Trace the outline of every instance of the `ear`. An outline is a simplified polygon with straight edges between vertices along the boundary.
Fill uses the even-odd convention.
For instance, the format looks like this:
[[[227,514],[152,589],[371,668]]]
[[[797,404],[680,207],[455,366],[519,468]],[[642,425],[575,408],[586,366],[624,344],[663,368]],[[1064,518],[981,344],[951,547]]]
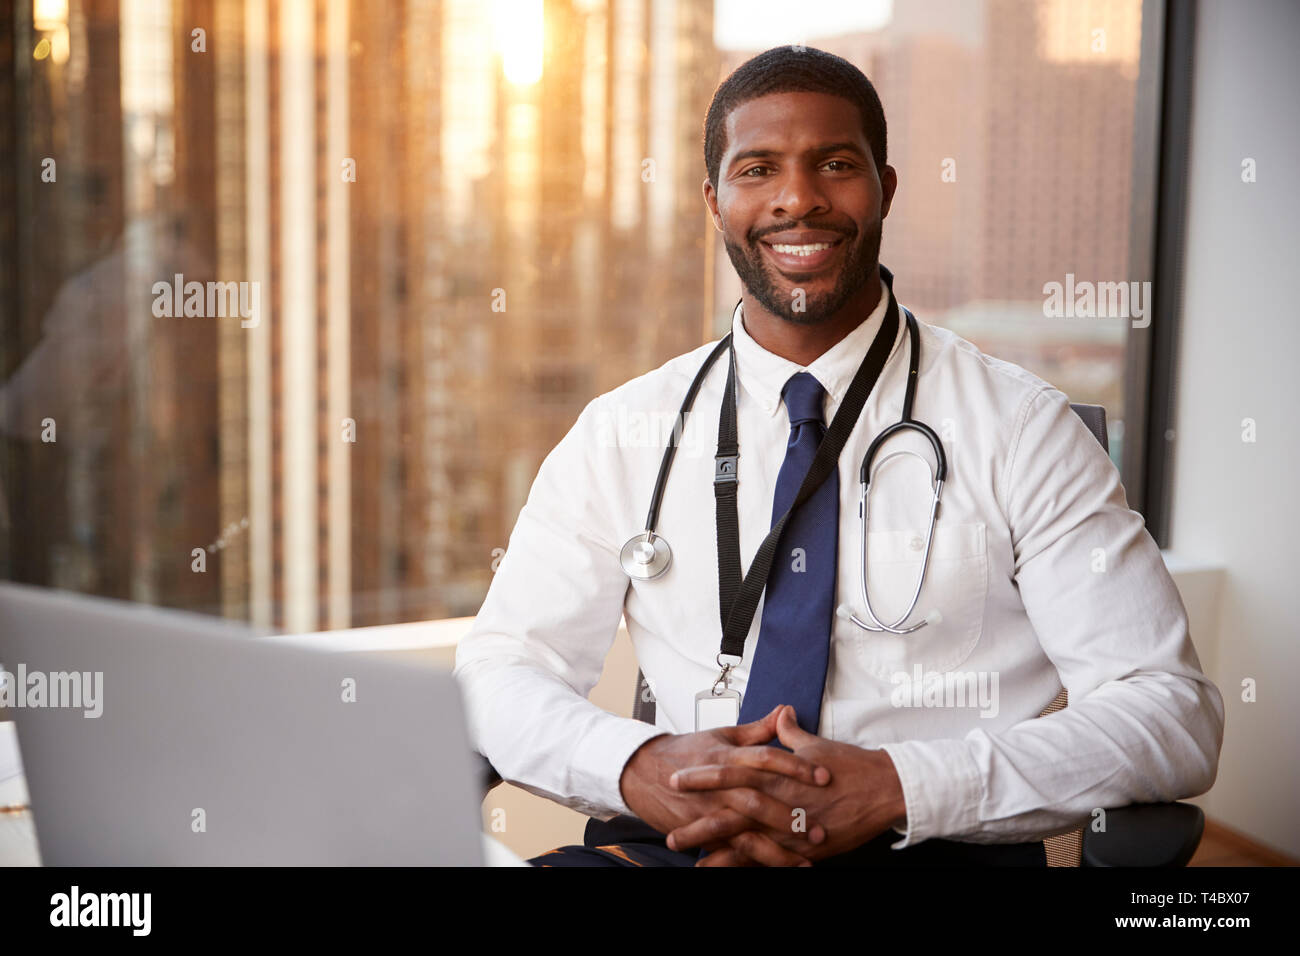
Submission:
[[[705,202],[716,231],[720,233],[724,232],[723,222],[718,205],[716,191],[710,180],[706,177],[702,185]]]
[[[898,185],[898,177],[895,168],[890,165],[886,164],[880,176],[882,193],[881,216],[882,220],[887,216]]]

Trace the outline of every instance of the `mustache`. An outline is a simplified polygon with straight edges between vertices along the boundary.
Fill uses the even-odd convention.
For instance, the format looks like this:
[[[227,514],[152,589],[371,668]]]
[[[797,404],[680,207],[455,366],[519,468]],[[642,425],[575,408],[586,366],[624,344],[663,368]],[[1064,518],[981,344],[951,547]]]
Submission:
[[[814,221],[792,220],[757,230],[751,231],[748,236],[749,243],[753,243],[762,239],[766,236],[792,230],[801,227],[810,231],[818,231],[835,232],[846,238],[852,238],[859,233],[856,227],[846,228],[839,224],[821,223]]]

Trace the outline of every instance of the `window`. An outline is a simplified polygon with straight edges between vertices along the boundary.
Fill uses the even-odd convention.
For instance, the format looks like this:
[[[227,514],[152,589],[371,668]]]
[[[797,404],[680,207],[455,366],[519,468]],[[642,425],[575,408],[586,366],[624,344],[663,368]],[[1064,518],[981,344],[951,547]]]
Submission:
[[[0,306],[2,313],[4,577],[309,630],[475,613],[538,465],[591,398],[721,334],[740,289],[700,201],[702,121],[717,81],[752,52],[801,41],[849,57],[878,85],[889,123],[890,158],[902,181],[881,247],[902,299],[925,321],[945,326],[1059,386],[1075,401],[1105,404],[1117,463],[1129,412],[1132,319],[1046,315],[1048,283],[1129,283],[1154,226],[1135,236],[1133,208],[1150,199],[1132,170],[1157,121],[1141,109],[1145,16],[1142,0],[993,0],[808,4],[683,0],[449,1],[404,6],[345,0],[213,3],[203,51],[196,51],[189,5],[163,0],[54,4],[55,20],[37,18],[19,2],[12,57],[0,65],[3,154],[13,159],[0,188]],[[190,554],[220,540],[197,573]]]

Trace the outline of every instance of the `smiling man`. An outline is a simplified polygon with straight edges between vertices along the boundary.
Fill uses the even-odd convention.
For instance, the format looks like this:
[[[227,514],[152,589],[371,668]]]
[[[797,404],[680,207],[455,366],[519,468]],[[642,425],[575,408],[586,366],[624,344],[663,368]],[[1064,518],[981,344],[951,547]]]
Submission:
[[[727,343],[710,343],[593,400],[542,465],[480,613],[456,654],[476,745],[505,779],[590,815],[583,846],[560,847],[531,861],[539,866],[1046,864],[1044,838],[1076,828],[1097,809],[1202,794],[1216,776],[1224,713],[1221,695],[1200,671],[1180,597],[1140,516],[1128,508],[1116,468],[1055,387],[940,328],[907,322],[877,255],[898,178],[887,162],[885,115],[871,82],[849,62],[818,50],[778,48],[747,61],[718,88],[706,119],[704,199],[744,287]],[[657,726],[611,715],[587,701],[623,616],[657,707]],[[859,522],[858,471],[872,441],[907,413],[940,425],[947,470],[941,513],[928,534],[935,447],[911,430],[894,432],[873,476],[868,522]],[[669,414],[698,386],[671,471],[660,479],[662,446],[610,440],[601,423]],[[659,488],[654,540],[641,533],[645,504]],[[965,687],[995,688],[996,698],[950,692]],[[872,603],[859,602],[863,562]],[[868,629],[858,614],[891,624]]]
[[[703,195],[743,287],[744,327],[760,346],[806,366],[861,324],[879,302],[878,257],[883,223],[897,186],[896,172],[885,163],[885,123],[881,107],[865,77],[856,100],[820,92],[791,90],[743,100],[745,66],[734,77],[743,80],[730,90],[725,83],[711,105],[705,134],[706,178]],[[802,55],[817,63],[818,50],[808,55],[779,51],[780,60],[797,64]],[[779,142],[772,137],[773,130],[781,130]]]

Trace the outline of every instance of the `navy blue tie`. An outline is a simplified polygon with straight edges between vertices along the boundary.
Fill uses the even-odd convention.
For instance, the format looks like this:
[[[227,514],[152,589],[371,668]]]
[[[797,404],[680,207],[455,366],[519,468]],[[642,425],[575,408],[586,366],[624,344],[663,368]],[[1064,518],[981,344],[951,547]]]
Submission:
[[[831,630],[834,623],[839,513],[839,475],[836,469],[786,524],[766,587],[760,634],[739,717],[741,724],[761,719],[781,704],[794,706],[799,726],[809,733],[817,734],[828,663]],[[824,388],[810,373],[800,372],[789,378],[782,393],[791,424],[786,456],[779,473],[774,498],[772,524],[776,523],[793,502],[826,431],[823,415]]]

